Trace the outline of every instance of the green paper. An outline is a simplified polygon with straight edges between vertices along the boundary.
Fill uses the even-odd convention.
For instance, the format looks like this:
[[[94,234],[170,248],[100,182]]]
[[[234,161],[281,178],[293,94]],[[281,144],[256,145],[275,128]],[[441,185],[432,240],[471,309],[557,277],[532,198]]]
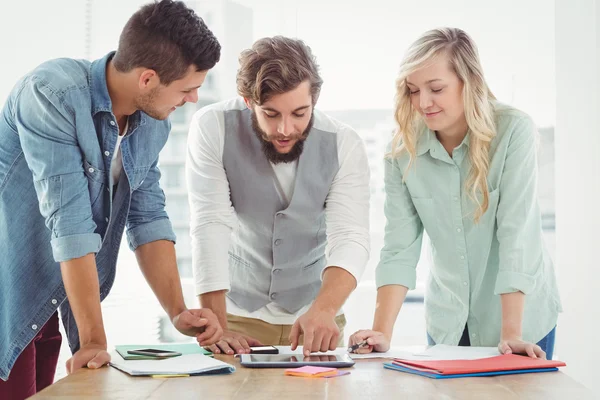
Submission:
[[[161,350],[166,350],[179,352],[183,355],[190,354],[203,354],[210,357],[213,357],[213,353],[194,343],[189,343],[187,344],[163,344],[141,345],[119,345],[115,346],[116,351],[119,353],[124,360],[141,360],[164,359],[164,358],[140,355],[128,354],[126,351],[149,348]]]

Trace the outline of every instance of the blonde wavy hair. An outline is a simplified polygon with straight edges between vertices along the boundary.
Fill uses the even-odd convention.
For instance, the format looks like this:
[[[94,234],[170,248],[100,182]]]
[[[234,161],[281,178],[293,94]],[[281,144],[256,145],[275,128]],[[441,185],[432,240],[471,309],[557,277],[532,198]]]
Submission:
[[[485,80],[476,45],[468,34],[459,29],[446,27],[428,31],[410,46],[401,64],[399,75],[396,82],[395,117],[398,127],[393,137],[391,152],[385,156],[391,158],[398,157],[404,150],[410,155],[409,169],[416,159],[416,147],[419,137],[424,131],[424,121],[417,111],[413,108],[406,80],[409,75],[418,70],[429,65],[441,54],[446,54],[451,67],[463,84],[462,94],[466,121],[470,132],[469,155],[472,167],[464,188],[478,206],[473,219],[477,222],[489,207],[489,194],[487,186],[487,176],[489,168],[489,144],[496,134],[495,117],[493,101],[495,98]],[[482,200],[477,194],[481,194]]]

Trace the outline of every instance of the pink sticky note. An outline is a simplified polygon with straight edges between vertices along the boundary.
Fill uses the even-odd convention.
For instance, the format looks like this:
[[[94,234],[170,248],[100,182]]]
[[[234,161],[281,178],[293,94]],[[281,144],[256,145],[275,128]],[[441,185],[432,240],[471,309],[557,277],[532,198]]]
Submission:
[[[318,367],[314,366],[303,366],[303,367],[292,369],[287,369],[286,372],[299,373],[308,374],[312,375],[324,373],[334,371],[337,369],[335,368]]]

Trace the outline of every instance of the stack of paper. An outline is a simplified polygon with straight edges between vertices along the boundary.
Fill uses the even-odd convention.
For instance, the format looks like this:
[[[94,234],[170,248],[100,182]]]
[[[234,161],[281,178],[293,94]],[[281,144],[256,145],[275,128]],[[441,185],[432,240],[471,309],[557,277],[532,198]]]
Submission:
[[[306,377],[319,378],[328,378],[340,376],[350,374],[350,371],[340,371],[336,368],[330,368],[311,366],[303,366],[303,367],[285,370],[285,375],[292,376]]]
[[[478,376],[486,376],[557,371],[559,367],[567,365],[560,361],[538,359],[512,354],[485,358],[466,360],[446,360],[424,361],[405,360],[397,359],[390,363],[385,363],[384,367],[388,369],[415,374],[438,379],[463,377]]]
[[[156,360],[124,360],[117,354],[113,352],[110,365],[115,368],[134,376],[163,375],[161,376],[176,375],[195,375],[218,374],[225,374],[234,372],[236,368],[231,365],[207,356],[200,354],[189,354],[171,358]]]

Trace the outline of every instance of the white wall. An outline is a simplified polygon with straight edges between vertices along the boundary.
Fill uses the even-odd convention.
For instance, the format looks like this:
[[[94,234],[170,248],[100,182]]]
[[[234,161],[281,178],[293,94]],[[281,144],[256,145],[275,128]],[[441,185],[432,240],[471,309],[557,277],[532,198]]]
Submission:
[[[86,2],[82,0],[57,0],[51,1],[34,0],[30,1],[1,1],[0,6],[0,51],[2,55],[2,62],[0,80],[0,107],[3,105],[10,91],[17,81],[21,77],[41,63],[51,58],[64,57],[81,58],[85,57],[85,12]]]
[[[557,267],[564,311],[559,320],[556,351],[559,357],[568,364],[567,373],[591,389],[597,390],[597,370],[592,367],[600,357],[600,348],[597,344],[600,312],[600,300],[599,296],[600,280],[598,257],[600,225],[600,157],[598,153],[600,146],[600,0],[556,0],[556,90],[557,106],[555,143],[556,147],[556,217]]]

